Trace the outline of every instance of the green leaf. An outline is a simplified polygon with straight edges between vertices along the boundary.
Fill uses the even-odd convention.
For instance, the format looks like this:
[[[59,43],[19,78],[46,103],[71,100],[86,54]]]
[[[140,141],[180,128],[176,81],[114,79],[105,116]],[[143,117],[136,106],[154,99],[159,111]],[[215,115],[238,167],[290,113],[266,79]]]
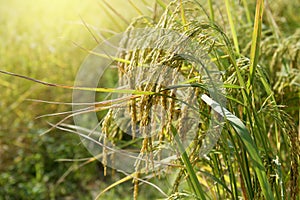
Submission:
[[[262,28],[262,20],[263,16],[264,2],[263,0],[257,0],[256,9],[256,13],[255,17],[254,28],[252,37],[252,41],[250,59],[250,77],[248,80],[247,86],[248,94],[249,94],[254,77],[255,70],[258,63],[258,62],[260,51],[261,32]]]
[[[182,162],[184,163],[186,172],[187,172],[188,178],[188,180],[195,193],[199,199],[204,200],[206,199],[204,193],[195,172],[187,154],[186,150],[185,150],[177,133],[177,131],[175,127],[173,126],[171,126],[172,133],[176,142],[178,148],[181,154]]]
[[[268,181],[265,168],[259,154],[258,149],[251,136],[248,130],[241,120],[230,112],[225,108],[220,105],[220,104],[213,100],[209,97],[207,95],[203,94],[202,96],[201,94],[201,99],[207,104],[215,111],[227,119],[236,132],[239,136],[244,144],[247,151],[253,163],[253,165],[254,169],[259,181],[263,193],[266,199],[271,200],[275,199],[272,193],[271,187]]]

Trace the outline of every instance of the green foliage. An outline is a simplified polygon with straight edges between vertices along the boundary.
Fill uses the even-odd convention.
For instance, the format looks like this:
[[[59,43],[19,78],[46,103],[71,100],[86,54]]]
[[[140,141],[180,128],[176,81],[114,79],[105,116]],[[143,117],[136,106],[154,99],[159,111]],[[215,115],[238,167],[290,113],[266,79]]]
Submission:
[[[273,16],[271,5],[264,6],[265,2],[260,0],[253,4],[248,4],[244,0],[242,5],[235,1],[225,0],[225,5],[219,2],[208,1],[208,5],[202,4],[198,1],[173,1],[168,4],[158,0],[156,4],[164,10],[160,20],[153,20],[150,26],[156,28],[162,27],[180,32],[189,35],[199,42],[199,48],[205,48],[207,44],[211,58],[220,69],[225,72],[222,78],[226,85],[227,109],[224,114],[221,109],[216,112],[226,117],[226,124],[222,136],[215,149],[204,158],[199,158],[198,149],[201,141],[196,139],[197,143],[189,147],[188,156],[185,152],[181,157],[181,167],[172,187],[170,198],[175,198],[182,195],[185,190],[187,196],[195,196],[200,199],[211,198],[223,199],[228,198],[237,199],[241,198],[250,199],[283,199],[287,198],[296,199],[299,193],[299,176],[294,174],[299,174],[299,155],[295,152],[299,151],[299,139],[297,133],[299,125],[299,59],[296,58],[299,52],[298,32],[288,35],[282,33],[276,21],[279,16]],[[153,59],[151,63],[163,60],[170,55],[143,51],[143,53],[134,50],[133,54],[126,55],[127,59],[132,57],[143,60],[144,55],[150,54]],[[119,66],[123,69],[120,74],[126,73],[131,78],[131,69],[137,67],[134,63],[121,62]],[[201,86],[201,92],[205,92],[205,84],[192,76],[200,76],[195,71],[188,81],[194,87]],[[146,98],[142,98],[129,105],[151,105],[151,101]],[[137,27],[147,27],[150,25],[142,23],[143,18],[139,18],[128,28]],[[143,155],[143,149],[151,149],[151,143],[145,138],[139,152]],[[200,115],[208,116],[209,109],[200,101]],[[174,58],[177,62],[172,62],[172,67],[181,71],[183,66],[181,60]],[[166,137],[172,137],[176,131],[167,128],[162,130]],[[205,132],[205,127],[209,127],[209,120],[203,119],[203,127],[199,133]],[[115,128],[107,132],[108,136],[122,133]],[[147,89],[142,88],[143,92],[157,91],[158,89],[153,86]],[[191,66],[187,64],[184,69],[194,70]],[[195,180],[194,168],[197,174],[199,180]],[[213,99],[205,102],[214,109],[210,103]],[[294,94],[287,94],[288,90],[294,91]],[[155,98],[166,95],[159,93]],[[203,10],[211,10],[209,15]],[[131,113],[132,120],[137,118]],[[157,139],[152,136],[153,144]],[[227,13],[227,19],[221,13]],[[181,85],[171,87],[179,89]],[[137,92],[141,93],[140,88],[136,88]],[[184,175],[188,177],[186,182]],[[201,39],[206,36],[205,41]],[[263,13],[267,14],[263,18]],[[264,48],[269,50],[264,52]],[[282,99],[278,99],[281,94]],[[292,117],[297,120],[292,121]]]
[[[208,0],[206,4],[197,0],[179,0],[171,1],[156,0],[153,5],[145,1],[131,3],[133,10],[141,16],[129,22],[128,17],[121,14],[118,5],[111,5],[106,2],[100,6],[109,18],[113,29],[121,30],[127,26],[131,29],[143,27],[165,28],[188,35],[206,50],[212,60],[223,73],[222,78],[227,104],[224,108],[209,95],[205,83],[194,77],[196,73],[187,74],[186,70],[193,73],[193,65],[175,56],[172,65],[188,78],[187,82],[194,89],[205,94],[198,97],[201,128],[195,141],[176,161],[172,162],[173,166],[147,174],[143,168],[130,175],[116,175],[115,179],[110,177],[106,184],[96,181],[102,178],[102,170],[97,169],[98,163],[92,159],[84,163],[74,160],[70,162],[56,162],[60,158],[81,158],[89,155],[79,143],[78,137],[57,131],[40,137],[39,134],[47,124],[43,121],[38,121],[39,125],[32,125],[33,116],[41,114],[59,112],[69,109],[65,106],[57,107],[53,105],[45,106],[35,102],[24,102],[28,97],[56,101],[68,101],[71,93],[60,88],[52,89],[23,81],[18,82],[12,77],[1,77],[0,86],[4,88],[0,102],[1,109],[0,128],[0,199],[54,199],[58,198],[87,199],[94,198],[100,191],[101,199],[131,199],[132,192],[135,198],[153,199],[157,198],[178,199],[299,199],[299,154],[300,78],[299,73],[300,37],[298,9],[300,4],[296,1],[288,2],[282,0],[275,3],[261,0],[255,2],[227,0],[221,1]],[[62,35],[83,45],[84,50],[92,48],[102,38],[101,32],[85,23],[81,26],[74,29],[61,24],[56,17],[54,25],[48,22],[46,17],[39,20],[48,25],[53,32],[48,29],[43,31],[39,23],[33,23],[27,12],[39,13],[39,7],[31,8],[29,3],[25,3],[25,7],[32,10],[16,10],[26,17],[21,25],[7,5],[15,7],[18,2],[12,0],[12,4],[0,5],[0,12],[5,14],[0,26],[0,55],[4,55],[0,62],[1,69],[15,72],[50,82],[71,85],[77,68],[88,51],[80,51],[78,47],[71,47],[70,43],[60,43],[58,39],[50,40],[63,29]],[[204,157],[199,157],[200,139],[211,122],[207,119],[212,109],[226,118],[225,125],[219,140],[214,149]],[[108,84],[108,88],[85,88],[99,92],[98,97],[104,99],[104,93],[128,93],[138,95],[143,98],[145,105],[151,105],[148,95],[152,98],[164,97],[171,98],[160,91],[152,90],[155,86],[127,90],[109,89],[115,80],[108,74],[99,85]],[[116,62],[130,73],[129,67],[137,67],[131,59],[133,54],[139,58],[139,52],[115,58]],[[114,142],[124,144],[122,132],[115,128],[108,127],[108,138]],[[176,137],[179,131],[173,127],[162,131],[167,138]],[[153,57],[162,60],[171,55],[157,51]],[[141,153],[152,144],[145,140],[139,146]],[[71,5],[66,16],[72,20],[74,9]],[[185,87],[187,85],[177,85],[169,90]],[[49,12],[53,14],[57,7],[50,7]],[[99,111],[98,115],[102,118],[106,113]],[[108,32],[104,30],[104,36],[110,36]],[[133,179],[133,187],[128,181]],[[85,3],[86,9],[92,9]],[[94,12],[90,17],[98,16]],[[153,8],[150,13],[147,7]],[[155,185],[144,182],[149,181]]]
[[[9,76],[1,76],[0,82],[0,199],[93,199],[93,191],[106,185],[98,180],[103,178],[102,169],[98,169],[99,163],[94,162],[76,170],[71,170],[70,174],[64,178],[62,182],[58,184],[58,182],[69,169],[75,169],[82,163],[77,161],[67,162],[56,162],[57,159],[65,158],[72,159],[89,157],[90,155],[80,143],[80,139],[76,136],[72,136],[55,130],[48,135],[40,136],[48,125],[45,119],[34,119],[40,115],[65,111],[70,108],[62,105],[49,105],[27,100],[32,99],[71,102],[71,91],[50,88],[35,84],[29,81],[15,79]],[[72,0],[54,1],[50,2],[45,0],[33,1],[35,0],[21,1],[16,0],[8,1],[0,0],[0,65],[0,69],[51,82],[72,85],[77,70],[87,53],[76,45],[86,48],[92,48],[97,44],[92,36],[91,32],[97,35],[104,26],[114,31],[119,31],[127,25],[121,22],[121,27],[109,26],[112,22],[107,15],[102,13],[102,9],[96,2]],[[120,197],[120,190],[106,196],[111,199]],[[125,17],[130,18],[134,15],[134,11],[126,13]],[[105,31],[100,35],[107,36],[112,35],[109,31]],[[86,28],[84,22],[90,27],[91,33]],[[57,118],[53,118],[48,120],[56,122]],[[122,7],[129,7],[129,4]]]
[[[82,146],[78,145],[78,138],[67,134],[63,134],[52,136],[48,135],[40,138],[38,131],[17,137],[19,141],[12,142],[11,146],[15,146],[16,152],[3,152],[13,154],[2,159],[4,170],[0,176],[0,197],[4,199],[52,199],[66,197],[72,194],[72,198],[83,198],[82,193],[88,199],[92,198],[91,194],[87,189],[86,185],[90,184],[95,181],[97,176],[92,175],[98,173],[95,163],[90,164],[79,170],[74,172],[71,176],[67,177],[61,184],[57,184],[57,182],[69,167],[78,165],[78,162],[65,163],[57,162],[58,156],[61,158],[85,157],[89,155]],[[69,141],[66,143],[60,143],[57,141]]]

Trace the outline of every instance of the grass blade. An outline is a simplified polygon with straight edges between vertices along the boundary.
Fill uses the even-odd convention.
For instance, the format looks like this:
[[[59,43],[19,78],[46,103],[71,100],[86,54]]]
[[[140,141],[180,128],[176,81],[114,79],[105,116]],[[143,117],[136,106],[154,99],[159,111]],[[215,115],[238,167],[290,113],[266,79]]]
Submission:
[[[255,20],[254,24],[254,28],[252,36],[252,41],[250,59],[250,76],[248,80],[247,86],[248,94],[249,94],[254,77],[254,73],[258,62],[260,51],[261,32],[262,28],[262,22],[264,5],[264,1],[262,0],[257,0],[256,9]]]
[[[107,88],[98,88],[82,87],[70,86],[66,85],[58,84],[51,83],[39,80],[29,77],[22,75],[17,74],[10,72],[8,72],[1,70],[0,69],[0,73],[4,74],[21,78],[28,80],[44,85],[52,87],[56,87],[60,88],[76,90],[89,91],[109,93],[121,93],[126,94],[145,95],[150,95],[155,94],[155,92],[143,91],[133,90],[129,89],[125,89]]]
[[[250,13],[248,4],[247,0],[242,0],[243,6],[244,6],[247,19],[247,23],[252,24],[251,14]]]
[[[172,133],[174,137],[179,150],[181,154],[182,160],[185,166],[185,170],[187,171],[188,176],[188,180],[189,180],[194,191],[197,196],[198,197],[202,200],[204,200],[206,199],[204,193],[195,172],[187,154],[187,153],[183,146],[177,133],[176,127],[172,126]]]
[[[131,23],[126,19],[124,18],[126,17],[122,17],[124,16],[120,13],[112,6],[110,4],[104,0],[103,1],[103,3],[117,16],[124,22],[126,22],[124,23],[128,25]]]
[[[245,146],[250,157],[253,163],[253,166],[258,179],[261,186],[262,191],[266,199],[271,200],[275,199],[274,198],[270,185],[267,178],[266,171],[259,154],[258,149],[246,127],[241,120],[226,109],[220,106],[220,104],[216,102],[206,95],[204,93],[201,97],[202,100],[206,103],[215,111],[227,119],[236,132],[240,137]]]
[[[208,2],[210,13],[210,19],[213,24],[215,21],[214,12],[212,0],[208,0]]]
[[[238,55],[239,54],[240,54],[239,46],[238,41],[237,34],[235,29],[235,25],[234,25],[232,16],[231,12],[232,13],[230,9],[230,5],[229,0],[225,0],[226,9],[227,13],[230,26],[233,39],[235,49]]]
[[[134,173],[130,175],[127,175],[127,176],[115,182],[106,188],[97,195],[95,199],[97,200],[100,199],[101,196],[108,191],[113,188],[119,185],[132,179],[133,179],[133,178],[137,172]]]
[[[162,0],[156,0],[156,3],[161,6],[162,9],[165,10],[166,10],[167,6]]]
[[[180,5],[181,15],[182,23],[185,28],[185,30],[187,30],[186,23],[187,25],[187,21],[186,21],[184,8],[182,0],[180,0]]]

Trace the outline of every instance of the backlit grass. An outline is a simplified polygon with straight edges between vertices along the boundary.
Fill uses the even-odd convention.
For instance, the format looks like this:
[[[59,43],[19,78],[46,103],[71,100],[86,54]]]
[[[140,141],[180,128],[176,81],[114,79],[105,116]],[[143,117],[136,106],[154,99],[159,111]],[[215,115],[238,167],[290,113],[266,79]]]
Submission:
[[[108,141],[126,148],[133,147],[143,156],[150,157],[169,143],[179,145],[181,155],[169,163],[169,167],[159,166],[153,174],[144,166],[136,167],[134,174],[116,173],[119,179],[106,188],[84,187],[83,193],[88,190],[94,192],[91,196],[101,199],[115,198],[114,191],[120,191],[117,197],[132,199],[155,198],[180,199],[299,199],[299,134],[300,130],[299,117],[300,91],[299,60],[300,18],[297,12],[300,5],[296,0],[292,2],[259,0],[249,2],[245,0],[239,1],[230,0],[218,1],[179,0],[171,1],[156,0],[152,3],[144,1],[135,2],[129,1],[128,9],[120,4],[106,1],[98,3],[94,1],[54,3],[50,5],[44,0],[34,6],[30,0],[19,7],[17,0],[0,6],[0,11],[5,17],[0,25],[1,43],[0,52],[4,59],[0,59],[1,69],[41,80],[58,84],[56,88],[44,86],[10,76],[1,75],[0,84],[3,89],[1,104],[1,124],[0,133],[1,141],[9,150],[0,147],[0,152],[12,152],[16,149],[24,149],[30,142],[18,138],[36,128],[45,129],[46,125],[45,121],[38,121],[39,125],[32,125],[33,117],[39,114],[52,113],[70,109],[64,106],[59,107],[35,102],[23,102],[28,98],[36,98],[45,100],[70,102],[70,92],[58,85],[72,85],[77,68],[93,47],[105,37],[112,35],[107,29],[119,32],[125,29],[132,30],[139,28],[168,29],[184,34],[208,54],[209,58],[219,69],[223,83],[221,95],[227,100],[227,104],[223,105],[209,93],[207,82],[203,81],[189,57],[180,56],[154,48],[120,53],[114,58],[118,67],[119,77],[133,77],[135,70],[139,65],[164,64],[182,73],[191,87],[179,84],[168,88],[158,85],[150,84],[153,74],[147,74],[144,85],[139,85],[131,90],[111,89],[106,85],[107,81],[100,82],[100,88],[84,88],[88,90],[94,90],[104,95],[114,93],[132,93],[132,98],[121,97],[121,101],[110,102],[108,112],[102,124],[106,137],[95,140],[87,135],[85,137],[100,147],[99,142],[104,144]],[[160,102],[167,111],[165,124],[159,131],[159,137],[143,138],[127,138],[125,133],[114,121],[114,105],[120,104],[129,110],[132,131],[135,124],[146,124],[153,102]],[[174,91],[185,87],[199,95],[193,98],[198,102],[196,110],[200,115],[199,131],[188,151],[184,153],[176,136],[182,135],[184,110],[175,109],[179,104],[174,97]],[[3,186],[7,182],[25,191],[33,185],[39,189],[41,198],[60,196],[81,196],[71,189],[66,191],[64,187],[57,189],[42,178],[47,175],[38,163],[48,162],[38,150],[32,158],[36,170],[26,170],[20,173],[32,173],[34,177],[29,186],[18,184],[9,177],[19,168],[12,168],[1,177]],[[201,157],[199,155],[203,139],[210,124],[211,109],[226,120],[221,135],[213,150]],[[80,167],[71,168],[59,179],[61,184],[68,184],[67,177],[72,175],[85,181],[97,179],[96,170],[87,168],[87,178],[77,172],[97,160],[92,158]],[[3,160],[4,166],[10,166],[25,162],[31,162],[26,153],[18,153],[14,161],[11,155]],[[44,145],[54,148],[68,143],[65,137],[59,136]],[[58,129],[74,133],[75,126],[65,124],[72,122],[68,120],[56,125]],[[109,157],[104,150],[99,156],[105,165]],[[104,116],[100,105],[107,105],[106,100],[98,105],[99,116]],[[14,194],[8,187],[1,187],[0,192]],[[76,156],[87,155],[79,150],[82,146],[76,146]],[[132,20],[125,10],[140,16]],[[125,85],[134,80],[121,79],[118,82]],[[183,101],[188,106],[191,99],[187,95]],[[109,175],[115,174],[104,166],[104,172]],[[73,14],[79,11],[84,23]],[[175,111],[178,116],[178,122],[173,117]],[[53,159],[52,149],[48,159]],[[111,80],[111,73],[104,78]],[[135,41],[128,39],[128,45]],[[104,30],[101,23],[107,24]],[[59,118],[50,118],[55,122]],[[53,188],[47,193],[47,187]],[[42,137],[49,138],[49,133]],[[67,151],[68,147],[60,147]],[[132,184],[124,183],[132,180]],[[39,185],[42,181],[46,186]],[[145,131],[141,134],[151,134]],[[76,165],[80,162],[72,162]]]

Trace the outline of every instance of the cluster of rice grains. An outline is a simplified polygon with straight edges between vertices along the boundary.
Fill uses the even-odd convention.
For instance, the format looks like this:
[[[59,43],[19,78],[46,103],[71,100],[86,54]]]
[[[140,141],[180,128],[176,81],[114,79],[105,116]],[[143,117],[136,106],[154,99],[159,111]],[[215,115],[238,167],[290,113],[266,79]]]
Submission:
[[[130,149],[132,153],[122,164],[132,168],[134,165],[134,171],[139,172],[155,171],[155,175],[171,166],[179,166],[180,163],[176,163],[176,158],[180,158],[180,153],[176,146],[172,127],[176,129],[184,148],[189,148],[191,154],[199,155],[199,151],[205,131],[208,129],[210,118],[206,113],[210,113],[210,109],[200,99],[200,94],[208,93],[208,86],[212,80],[208,76],[207,71],[211,63],[210,54],[216,46],[220,49],[220,45],[217,39],[213,37],[214,30],[206,23],[201,24],[199,16],[195,13],[203,12],[188,5],[184,5],[185,13],[185,20],[191,23],[182,25],[181,12],[181,5],[174,1],[167,8],[157,23],[151,21],[147,18],[139,18],[128,28],[126,37],[122,39],[118,56],[118,61],[114,63],[118,68],[119,76],[119,89],[130,89],[136,91],[132,94],[117,94],[114,98],[129,100],[110,110],[102,123],[103,131],[107,136],[102,140],[105,145],[108,140],[116,146],[120,146],[120,140],[132,140],[131,145],[126,149],[126,153]],[[109,159],[114,159],[115,153],[108,156],[108,149],[104,148],[103,164],[107,163]],[[141,24],[146,24],[147,28],[141,29]],[[197,83],[197,87],[190,86]]]

